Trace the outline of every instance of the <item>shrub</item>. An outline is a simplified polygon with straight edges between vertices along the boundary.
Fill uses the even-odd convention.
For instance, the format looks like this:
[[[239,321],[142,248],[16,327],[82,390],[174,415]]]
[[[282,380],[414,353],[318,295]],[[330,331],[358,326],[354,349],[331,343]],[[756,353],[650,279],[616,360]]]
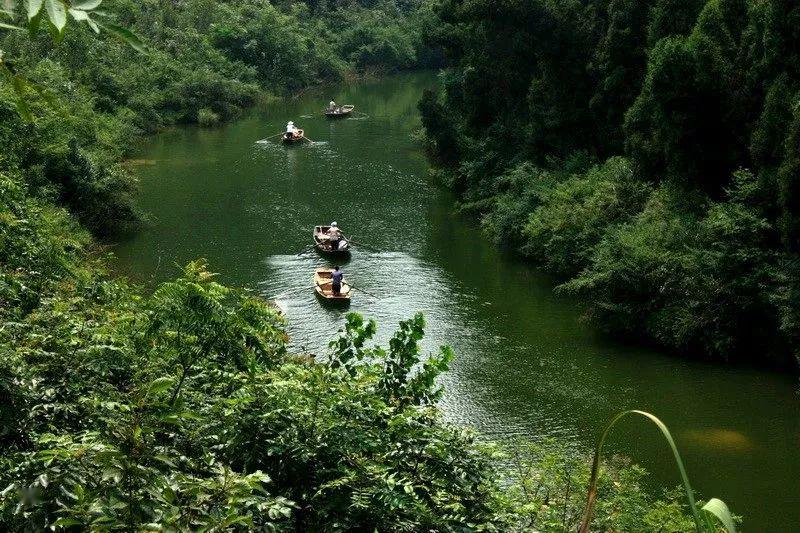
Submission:
[[[544,194],[559,180],[555,173],[537,169],[529,163],[525,163],[514,168],[499,178],[497,185],[500,191],[493,200],[489,211],[482,220],[482,226],[484,230],[495,242],[516,249],[521,248],[525,243],[524,229],[531,213],[536,211],[540,207]]]
[[[221,120],[220,116],[212,110],[208,108],[202,108],[198,111],[197,120],[198,124],[205,127],[213,126],[219,124]]]
[[[561,286],[560,290],[584,296],[590,301],[590,317],[604,328],[636,335],[641,331],[667,345],[685,352],[699,352],[718,357],[750,357],[755,345],[765,364],[788,363],[780,354],[785,353],[789,339],[768,333],[778,331],[780,310],[772,303],[775,295],[783,290],[780,281],[779,255],[771,247],[778,233],[753,206],[751,195],[758,194],[756,180],[752,174],[740,171],[736,176],[728,201],[710,204],[700,216],[685,210],[673,191],[662,188],[652,195],[643,212],[630,221],[610,230],[596,247],[588,268],[573,280]]]
[[[532,210],[523,232],[524,244],[522,248],[524,254],[537,260],[548,270],[562,276],[576,275],[587,266],[596,246],[607,232],[615,225],[626,222],[642,209],[651,191],[650,187],[635,176],[630,162],[622,158],[613,158],[581,175],[577,175],[541,191],[539,197],[539,205]]]

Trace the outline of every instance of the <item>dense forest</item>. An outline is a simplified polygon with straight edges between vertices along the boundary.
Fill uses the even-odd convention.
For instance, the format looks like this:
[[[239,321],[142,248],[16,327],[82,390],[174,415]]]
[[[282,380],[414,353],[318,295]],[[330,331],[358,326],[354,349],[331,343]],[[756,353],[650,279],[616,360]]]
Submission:
[[[579,297],[588,304],[587,318],[605,330],[629,338],[653,341],[684,354],[796,369],[800,319],[800,6],[789,0],[474,0],[441,0],[435,10],[439,20],[428,39],[442,49],[451,66],[443,75],[443,90],[426,94],[421,107],[437,178],[457,192],[463,212],[478,215],[486,235],[560,277],[558,291]]]
[[[388,71],[436,64],[440,56],[420,45],[435,15],[429,2],[294,2],[185,0],[107,1],[3,1],[0,25],[0,341],[0,529],[12,531],[55,530],[108,530],[489,531],[574,529],[580,520],[590,473],[586,458],[553,443],[521,444],[501,449],[478,443],[471,432],[444,423],[435,403],[441,392],[435,381],[453,356],[448,348],[425,358],[420,352],[425,323],[421,314],[402,323],[386,349],[370,344],[376,325],[353,314],[332,341],[325,360],[288,351],[284,320],[271,305],[250,292],[221,286],[202,260],[188,265],[177,278],[148,291],[109,274],[105,253],[98,240],[135,227],[142,218],[134,206],[135,180],[122,161],[137,136],[174,123],[212,124],[228,119],[263,98],[370,71]],[[592,526],[604,530],[691,530],[694,524],[682,494],[672,491],[656,498],[643,489],[644,470],[620,460],[604,464]]]

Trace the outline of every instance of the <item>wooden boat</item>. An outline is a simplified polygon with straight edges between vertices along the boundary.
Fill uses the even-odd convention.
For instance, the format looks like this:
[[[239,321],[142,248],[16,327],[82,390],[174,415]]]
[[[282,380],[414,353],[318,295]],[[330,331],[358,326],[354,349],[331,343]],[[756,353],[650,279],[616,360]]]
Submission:
[[[333,269],[327,268],[320,268],[315,271],[314,278],[315,291],[318,297],[322,298],[324,301],[332,303],[340,303],[345,304],[350,302],[351,296],[351,287],[343,280],[341,290],[339,294],[334,294],[332,288],[332,277]]]
[[[337,250],[333,250],[326,236],[331,227],[332,226],[315,226],[313,233],[313,237],[316,249],[321,253],[333,255],[347,255],[350,251],[350,245],[344,237],[340,242],[340,246]]]
[[[286,144],[290,144],[299,143],[304,141],[304,130],[298,128],[295,135],[290,134],[289,132],[285,132],[282,137],[283,142]]]
[[[354,105],[345,105],[330,109],[325,109],[325,116],[331,118],[339,118],[349,116],[354,110]]]

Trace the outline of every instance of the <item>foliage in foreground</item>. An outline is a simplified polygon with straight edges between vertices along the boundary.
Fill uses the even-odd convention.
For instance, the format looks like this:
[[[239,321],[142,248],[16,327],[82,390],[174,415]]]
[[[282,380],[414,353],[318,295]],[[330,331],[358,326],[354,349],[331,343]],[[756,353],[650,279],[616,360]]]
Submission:
[[[0,174],[0,282],[0,395],[0,445],[6,452],[0,460],[0,528],[14,531],[28,528],[144,529],[271,528],[291,530],[481,530],[514,531],[533,526],[550,531],[576,525],[588,481],[588,460],[555,449],[506,452],[477,443],[470,432],[444,424],[435,403],[441,393],[435,380],[453,356],[447,348],[428,358],[420,355],[424,324],[421,315],[402,323],[386,349],[369,346],[376,325],[351,314],[343,331],[332,341],[326,362],[287,352],[283,321],[269,305],[253,295],[219,285],[201,263],[190,264],[181,277],[144,296],[121,281],[109,280],[101,271],[102,264],[83,256],[85,241],[63,239],[68,215],[27,198],[18,182]],[[629,465],[611,465],[601,481],[596,526],[602,530],[647,529],[654,523],[686,524],[686,509],[674,495],[654,500],[640,485],[644,472]]]
[[[684,490],[694,522],[694,527],[698,533],[704,532],[713,533],[721,528],[729,533],[736,533],[735,519],[725,503],[718,499],[714,498],[701,507],[696,501],[681,457],[673,437],[666,425],[654,415],[645,411],[629,410],[619,414],[609,423],[598,440],[593,461],[586,507],[579,531],[581,533],[589,533],[598,496],[598,481],[600,473],[600,459],[607,439],[611,431],[619,421],[627,417],[634,416],[641,417],[651,422],[658,428],[671,450],[682,480]]]

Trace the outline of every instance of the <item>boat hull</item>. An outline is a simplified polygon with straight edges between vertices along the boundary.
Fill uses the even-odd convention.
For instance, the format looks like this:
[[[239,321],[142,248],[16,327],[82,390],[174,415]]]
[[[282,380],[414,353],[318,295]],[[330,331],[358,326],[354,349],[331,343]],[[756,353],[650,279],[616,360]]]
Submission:
[[[344,118],[349,116],[353,113],[354,109],[352,106],[344,106],[335,111],[325,111],[324,113],[326,117],[334,119],[339,118]]]
[[[289,132],[283,134],[282,139],[283,143],[288,145],[300,143],[304,141],[304,130],[297,130],[298,136],[292,136],[287,133]]]
[[[349,256],[351,248],[348,241],[344,240],[345,245],[334,251],[321,236],[322,235],[327,232],[330,226],[315,226],[312,236],[315,244],[315,249],[320,253],[328,256],[337,257]]]
[[[327,304],[346,305],[350,303],[352,290],[350,286],[345,282],[342,283],[341,291],[338,295],[333,293],[331,281],[333,269],[318,269],[314,275],[314,289],[316,294],[319,299]]]

